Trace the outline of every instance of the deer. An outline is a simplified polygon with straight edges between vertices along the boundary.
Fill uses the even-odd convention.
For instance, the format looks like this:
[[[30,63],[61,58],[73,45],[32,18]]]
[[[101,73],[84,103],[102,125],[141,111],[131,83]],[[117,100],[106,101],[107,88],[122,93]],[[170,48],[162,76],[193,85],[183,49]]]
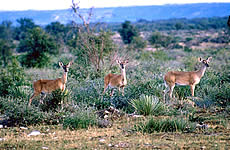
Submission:
[[[200,57],[199,56],[198,61],[202,63],[202,67],[199,70],[195,71],[186,72],[180,71],[170,71],[165,74],[164,79],[165,84],[166,88],[166,90],[164,96],[165,98],[166,93],[170,92],[169,93],[170,100],[172,97],[173,90],[175,86],[176,85],[183,85],[188,86],[189,84],[190,88],[192,97],[194,97],[194,94],[195,86],[199,83],[205,72],[207,67],[209,67],[209,62],[211,61],[212,57],[209,57],[205,60]]]
[[[116,59],[116,63],[119,65],[121,72],[121,74],[114,74],[110,73],[104,77],[104,89],[103,94],[104,94],[109,86],[110,88],[111,86],[112,90],[110,94],[111,97],[113,94],[114,88],[118,88],[118,89],[120,93],[120,88],[122,88],[122,94],[124,97],[124,88],[127,84],[126,73],[125,68],[128,62],[128,60],[123,61],[117,60]]]
[[[33,98],[41,94],[41,93],[45,95],[40,99],[40,103],[44,103],[43,102],[44,97],[45,99],[46,93],[50,93],[54,91],[59,89],[63,92],[65,90],[66,86],[67,78],[67,74],[69,70],[69,67],[73,64],[73,60],[66,65],[65,64],[64,66],[62,62],[59,62],[59,65],[63,70],[64,71],[62,77],[60,78],[55,79],[51,80],[43,79],[38,80],[33,83],[33,87],[34,91],[33,94],[29,100],[28,106],[30,106],[32,102]]]

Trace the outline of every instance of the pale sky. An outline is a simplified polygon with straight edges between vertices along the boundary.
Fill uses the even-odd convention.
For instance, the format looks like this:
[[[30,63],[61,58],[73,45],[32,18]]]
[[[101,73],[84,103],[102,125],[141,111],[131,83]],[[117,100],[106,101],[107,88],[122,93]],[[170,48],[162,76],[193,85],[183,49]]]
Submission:
[[[204,3],[209,2],[207,3],[214,2],[230,2],[230,0],[80,0],[80,4],[80,8],[101,7],[107,7],[128,6],[135,6],[152,5],[173,4],[197,3]],[[48,10],[63,9],[67,9],[71,7],[72,1],[73,0],[0,0],[0,10]],[[75,0],[75,2],[79,1],[79,0]]]

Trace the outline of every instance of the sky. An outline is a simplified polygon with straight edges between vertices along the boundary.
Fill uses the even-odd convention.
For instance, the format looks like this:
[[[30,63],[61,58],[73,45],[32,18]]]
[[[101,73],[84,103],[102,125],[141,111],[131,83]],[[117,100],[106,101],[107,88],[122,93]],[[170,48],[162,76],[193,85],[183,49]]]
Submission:
[[[80,5],[79,3],[80,8],[87,8],[96,7],[94,8],[101,7],[107,7],[128,6],[134,6],[153,5],[174,4],[197,3],[204,3],[209,2],[207,3],[214,2],[230,2],[230,0],[80,0]],[[72,2],[72,0],[0,0],[0,10],[4,11],[7,10],[47,10],[66,9],[71,8]],[[79,0],[75,0],[75,2],[79,2]]]

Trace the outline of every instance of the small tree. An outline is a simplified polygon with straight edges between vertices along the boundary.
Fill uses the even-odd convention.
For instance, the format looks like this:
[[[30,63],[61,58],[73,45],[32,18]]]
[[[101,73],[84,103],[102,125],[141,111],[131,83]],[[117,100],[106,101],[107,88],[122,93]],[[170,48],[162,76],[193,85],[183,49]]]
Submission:
[[[130,44],[134,38],[135,37],[139,36],[139,34],[136,28],[132,25],[131,26],[131,22],[130,21],[126,21],[122,24],[122,28],[117,31],[120,33],[120,34],[124,43],[126,44]]]
[[[45,66],[48,65],[50,59],[48,56],[48,54],[57,54],[58,50],[57,51],[57,46],[54,40],[46,33],[39,27],[37,27],[30,30],[28,35],[25,39],[20,41],[18,49],[18,51],[27,51],[28,53],[24,56],[22,61],[20,62],[24,65],[28,67],[36,67],[40,68]]]
[[[164,47],[168,47],[170,45],[168,44],[175,43],[174,39],[170,36],[163,35],[158,32],[154,32],[149,38],[149,40],[148,38],[149,42],[157,48],[162,47],[160,46]]]
[[[80,25],[74,24],[76,25],[75,29],[79,30],[78,31],[76,39],[76,43],[72,43],[72,44],[76,45],[76,50],[78,55],[83,57],[80,59],[84,59],[86,65],[87,64],[92,64],[98,73],[102,69],[102,64],[104,64],[104,56],[113,50],[115,46],[112,41],[111,36],[112,34],[109,32],[101,31],[98,33],[96,33],[96,26],[99,24],[90,25],[90,21],[93,15],[93,9],[91,8],[87,14],[88,15],[82,15],[80,8],[78,5],[80,3],[76,3],[72,0],[72,8],[77,18],[78,18],[82,21],[82,25]]]
[[[134,37],[131,43],[135,50],[136,49],[143,49],[147,46],[147,42],[145,40],[144,41],[142,37],[138,36],[139,37]]]
[[[12,25],[12,22],[10,21],[3,21],[0,25],[0,55],[1,53],[0,58],[0,64],[4,63],[3,64],[3,66],[6,67],[8,63],[12,56],[13,50],[15,47],[15,45],[13,43],[13,29],[11,25]]]
[[[29,18],[19,18],[21,19],[17,19],[17,21],[19,24],[19,25],[15,30],[16,34],[15,39],[18,40],[25,39],[28,32],[30,30],[38,26],[33,22],[33,20]]]
[[[57,42],[61,44],[64,44],[66,29],[64,24],[62,24],[59,22],[51,22],[50,24],[45,27],[46,32],[47,32],[54,37]]]
[[[13,49],[15,46],[14,47],[13,43],[5,41],[5,40],[0,39],[0,55],[1,53],[0,59],[0,63],[1,61],[0,65],[3,61],[3,66],[6,67],[8,63],[11,58],[13,53]]]

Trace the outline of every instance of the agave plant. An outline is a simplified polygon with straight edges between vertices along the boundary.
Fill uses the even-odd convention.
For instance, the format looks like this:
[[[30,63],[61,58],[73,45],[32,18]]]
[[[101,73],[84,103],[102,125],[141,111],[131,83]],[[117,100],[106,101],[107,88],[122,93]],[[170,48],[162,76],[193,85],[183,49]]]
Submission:
[[[141,95],[139,99],[135,99],[130,102],[130,103],[135,109],[139,114],[147,116],[148,115],[158,115],[162,113],[163,111],[164,113],[165,108],[162,102],[160,102],[158,97],[145,95]]]

